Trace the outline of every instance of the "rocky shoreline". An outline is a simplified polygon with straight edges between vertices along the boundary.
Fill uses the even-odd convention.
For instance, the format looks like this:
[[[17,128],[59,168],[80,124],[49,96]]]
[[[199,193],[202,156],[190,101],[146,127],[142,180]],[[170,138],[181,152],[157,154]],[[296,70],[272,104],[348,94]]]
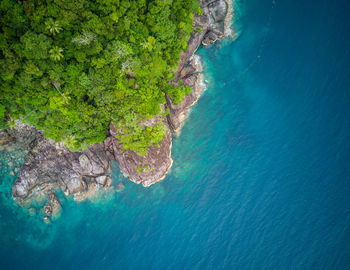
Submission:
[[[116,132],[114,125],[110,126],[109,135],[104,142],[90,145],[87,151],[72,152],[63,144],[49,139],[45,139],[41,131],[17,121],[15,129],[0,131],[0,149],[16,149],[26,154],[24,165],[18,170],[18,177],[15,181],[12,188],[12,196],[20,205],[25,206],[34,195],[43,198],[47,198],[47,202],[44,206],[44,222],[50,222],[60,211],[61,207],[54,192],[60,189],[67,196],[73,196],[75,201],[82,201],[96,194],[97,189],[111,189],[111,162],[116,160],[123,175],[137,184],[141,184],[146,187],[164,179],[172,166],[171,152],[172,142],[172,133],[178,135],[191,107],[197,102],[205,87],[202,76],[202,67],[200,58],[194,54],[201,44],[206,46],[230,34],[231,21],[233,9],[231,0],[199,0],[204,14],[194,16],[194,22],[193,26],[195,30],[188,43],[188,49],[182,53],[175,80],[175,85],[180,80],[192,88],[192,92],[184,97],[183,101],[177,105],[173,104],[170,97],[166,96],[166,106],[169,110],[169,114],[161,119],[168,128],[168,132],[161,142],[159,147],[153,146],[148,149],[146,156],[140,156],[130,150],[122,150],[122,147],[114,136]]]

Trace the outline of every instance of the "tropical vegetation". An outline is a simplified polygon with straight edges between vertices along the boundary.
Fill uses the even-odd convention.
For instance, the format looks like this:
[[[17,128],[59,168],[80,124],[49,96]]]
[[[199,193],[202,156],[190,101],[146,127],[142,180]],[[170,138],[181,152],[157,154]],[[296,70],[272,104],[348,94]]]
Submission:
[[[111,122],[115,125],[118,132],[116,136],[125,149],[130,149],[141,155],[145,154],[150,145],[159,143],[167,132],[163,122],[158,121],[152,126],[140,125],[141,122],[158,115],[164,115],[165,94],[168,93],[175,103],[180,103],[184,95],[190,91],[185,85],[176,86],[171,82],[174,78],[181,52],[187,48],[187,42],[192,31],[193,14],[201,11],[197,0],[14,0],[0,0],[0,129],[6,129],[17,119],[30,124],[43,131],[46,137],[63,142],[73,151],[85,149],[90,144],[105,140]]]

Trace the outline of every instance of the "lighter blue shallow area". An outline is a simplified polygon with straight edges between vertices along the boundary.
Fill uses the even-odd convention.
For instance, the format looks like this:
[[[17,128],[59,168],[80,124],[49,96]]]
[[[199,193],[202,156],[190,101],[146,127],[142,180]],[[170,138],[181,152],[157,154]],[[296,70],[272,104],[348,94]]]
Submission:
[[[0,190],[0,269],[258,269],[350,269],[350,8],[346,0],[294,1],[251,0],[239,2],[235,22],[240,34],[235,42],[225,42],[200,51],[206,68],[205,75],[208,87],[186,122],[180,137],[173,140],[173,169],[164,181],[146,189],[129,182],[120,175],[116,163],[113,169],[113,183],[123,182],[127,186],[123,192],[111,192],[90,202],[78,204],[64,198],[62,218],[46,226],[39,217],[31,217],[12,201],[9,194],[13,178],[6,174],[2,176]]]

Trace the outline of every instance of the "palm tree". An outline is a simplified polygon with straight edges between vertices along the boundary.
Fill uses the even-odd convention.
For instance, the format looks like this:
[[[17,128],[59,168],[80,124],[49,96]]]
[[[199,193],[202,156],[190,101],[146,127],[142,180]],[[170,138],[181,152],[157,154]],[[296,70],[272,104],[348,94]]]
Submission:
[[[141,46],[145,49],[149,49],[149,42],[145,41],[141,43]]]
[[[52,35],[56,35],[55,34],[60,32],[62,29],[57,21],[54,21],[51,17],[49,20],[45,22],[46,28]]]
[[[50,58],[54,60],[55,61],[59,61],[65,56],[62,54],[63,50],[63,49],[56,46],[55,46],[49,51],[50,55]]]

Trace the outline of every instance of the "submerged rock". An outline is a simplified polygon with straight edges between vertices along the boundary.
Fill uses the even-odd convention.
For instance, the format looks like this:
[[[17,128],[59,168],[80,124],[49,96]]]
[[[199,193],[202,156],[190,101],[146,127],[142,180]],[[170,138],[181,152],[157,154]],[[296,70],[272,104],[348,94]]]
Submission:
[[[46,215],[43,219],[43,220],[45,223],[49,223],[50,221],[49,217],[47,216]]]
[[[56,195],[52,192],[48,194],[48,200],[46,204],[45,204],[43,208],[44,212],[45,215],[43,219],[47,223],[59,217],[62,208],[61,205],[57,199]]]
[[[117,192],[121,192],[125,189],[125,185],[124,184],[120,182],[119,184],[118,182],[117,188]]]
[[[36,212],[36,208],[34,207],[30,207],[28,210],[29,214],[33,216],[35,216],[37,211]]]
[[[107,176],[106,179],[104,186],[104,189],[107,190],[112,184],[112,178],[109,176]]]
[[[74,198],[75,201],[80,202],[85,200],[94,196],[98,190],[98,185],[94,179],[89,177],[83,177],[82,181],[84,182],[83,187],[73,194]]]

